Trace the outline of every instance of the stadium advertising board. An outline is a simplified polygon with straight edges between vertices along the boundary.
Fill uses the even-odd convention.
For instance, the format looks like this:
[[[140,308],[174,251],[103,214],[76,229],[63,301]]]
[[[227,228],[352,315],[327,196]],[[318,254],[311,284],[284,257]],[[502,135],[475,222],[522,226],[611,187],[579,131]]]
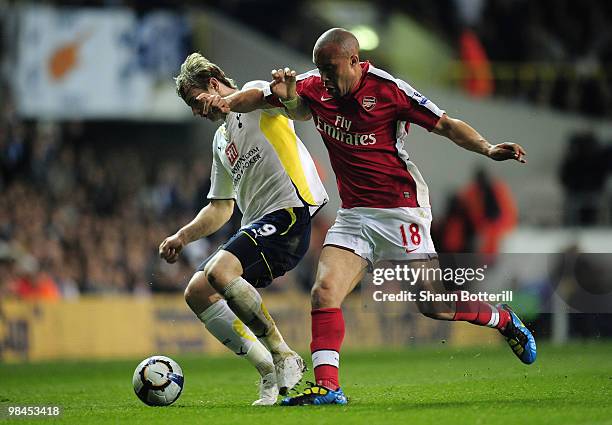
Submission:
[[[152,12],[139,17],[135,12],[125,9],[81,9],[38,7],[21,9],[19,13],[19,30],[14,86],[18,111],[23,117],[43,117],[49,119],[73,119],[78,118],[115,119],[132,118],[169,120],[186,116],[179,102],[167,101],[175,98],[172,79],[190,42],[189,26],[182,15],[171,12]]]
[[[78,300],[44,303],[9,301],[0,301],[0,361],[15,362],[60,359],[93,359],[128,358],[158,352],[173,354],[196,353],[226,353],[226,349],[208,333],[203,330],[200,322],[187,309],[181,296],[145,298],[119,297],[84,297]],[[350,349],[377,348],[389,345],[398,347],[418,343],[433,343],[448,342],[455,345],[468,345],[499,342],[494,338],[483,340],[481,333],[475,332],[469,325],[461,324],[451,328],[446,322],[432,321],[422,316],[398,312],[390,316],[390,309],[376,313],[363,308],[360,297],[353,297],[346,302],[347,332],[346,347]],[[308,321],[307,296],[303,294],[292,296],[271,294],[266,300],[284,335],[297,349],[308,349],[309,327],[304,325]]]

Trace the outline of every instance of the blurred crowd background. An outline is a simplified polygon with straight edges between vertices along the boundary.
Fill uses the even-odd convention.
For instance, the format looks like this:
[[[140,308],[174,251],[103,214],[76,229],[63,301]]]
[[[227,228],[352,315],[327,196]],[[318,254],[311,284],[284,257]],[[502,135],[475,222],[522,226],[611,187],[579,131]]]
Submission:
[[[447,77],[452,81],[462,81],[474,95],[492,95],[549,106],[555,109],[598,117],[612,117],[612,8],[609,2],[594,0],[578,2],[567,0],[543,0],[535,2],[526,0],[442,0],[433,2],[426,0],[401,1],[385,0],[376,3],[376,8],[372,12],[378,25],[384,26],[399,12],[419,22],[427,30],[442,38],[454,52],[460,66],[450,68]],[[330,22],[307,0],[292,1],[291,13],[269,1],[212,1],[214,5],[242,23],[277,38],[308,55],[319,34],[330,27]],[[341,2],[340,8],[360,8],[362,2]],[[386,67],[384,57],[374,54],[380,67]],[[401,54],[402,47],[394,46],[396,53]],[[409,41],[404,48],[410,49]]]
[[[186,52],[199,49],[197,24],[181,28],[183,40],[158,73],[152,87],[166,86],[165,106],[154,116],[104,113],[66,114],[64,109],[41,109],[33,73],[20,83],[15,82],[23,70],[20,46],[28,43],[22,11],[41,6],[51,8],[129,9],[139,23],[159,11],[182,15],[203,8],[209,13],[207,22],[226,18],[308,61],[315,39],[326,29],[362,18],[365,41],[377,41],[366,55],[379,66],[394,71],[399,56],[410,56],[411,43],[395,43],[375,34],[375,28],[394,28],[399,18],[416,24],[424,47],[434,40],[448,58],[427,83],[474,101],[504,102],[518,109],[528,105],[583,121],[562,139],[548,140],[545,128],[534,142],[554,145],[553,179],[565,196],[556,229],[609,229],[612,224],[612,194],[609,176],[612,170],[612,133],[606,125],[612,116],[612,3],[594,0],[581,1],[471,0],[347,2],[295,1],[289,5],[268,1],[213,0],[206,2],[142,1],[69,1],[23,2],[0,0],[2,43],[0,47],[1,70],[0,167],[0,299],[49,300],[77,298],[83,294],[132,294],[145,297],[153,293],[181,292],[194,269],[236,229],[240,222],[238,213],[219,233],[190,245],[177,265],[169,266],[158,259],[157,248],[160,242],[192,218],[205,204],[209,186],[211,126],[191,118],[188,109],[173,95],[172,80]],[[529,219],[530,208],[518,208],[516,192],[522,190],[488,169],[475,166],[468,171],[470,178],[453,181],[452,190],[445,190],[446,204],[435,207],[434,238],[440,252],[474,252],[491,255],[498,253],[503,240]],[[336,211],[329,210],[317,217],[309,254],[297,270],[272,287],[278,290],[309,291],[322,241]],[[145,67],[155,66],[156,39],[143,26],[140,34],[151,39],[134,47]],[[86,89],[88,98],[98,96],[95,80]],[[208,33],[208,43],[223,44],[223,37]],[[335,193],[332,176],[326,176],[329,191]],[[418,56],[408,61],[419,64]]]
[[[18,118],[9,102],[4,107],[0,139],[0,186],[2,193],[0,200],[0,296],[33,300],[44,299],[76,298],[82,293],[109,294],[133,293],[142,297],[153,293],[182,292],[193,271],[240,226],[240,214],[237,209],[231,221],[215,234],[188,245],[178,263],[170,266],[158,258],[158,247],[162,240],[191,220],[207,203],[206,196],[210,187],[210,162],[207,155],[188,157],[187,152],[165,153],[173,148],[125,143],[123,139],[109,142],[106,138],[109,131],[100,131],[98,124],[90,126],[82,122],[25,121]],[[324,233],[329,225],[328,220],[322,218],[314,223],[312,256],[318,255]],[[308,285],[315,257],[307,259],[299,284]],[[123,138],[130,131],[122,128]]]

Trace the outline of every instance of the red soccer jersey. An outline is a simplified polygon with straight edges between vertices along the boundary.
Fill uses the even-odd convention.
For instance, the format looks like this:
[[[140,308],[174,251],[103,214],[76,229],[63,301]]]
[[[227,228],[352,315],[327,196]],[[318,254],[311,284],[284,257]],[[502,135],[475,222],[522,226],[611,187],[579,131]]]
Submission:
[[[348,95],[339,99],[332,98],[325,89],[318,70],[313,70],[297,77],[297,93],[309,103],[315,126],[320,133],[329,153],[331,165],[334,171],[343,208],[363,207],[382,208],[407,207],[429,207],[428,188],[418,169],[410,160],[403,146],[411,123],[416,123],[431,132],[444,112],[428,99],[417,92],[409,84],[366,62],[362,62],[362,76],[356,88]],[[278,100],[268,90],[265,94],[269,103],[279,106]]]

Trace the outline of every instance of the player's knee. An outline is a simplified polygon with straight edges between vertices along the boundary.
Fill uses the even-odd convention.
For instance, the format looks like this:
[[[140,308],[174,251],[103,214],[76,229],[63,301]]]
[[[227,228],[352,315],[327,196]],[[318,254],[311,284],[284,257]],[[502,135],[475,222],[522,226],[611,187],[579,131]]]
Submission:
[[[190,301],[193,297],[193,292],[192,287],[191,289],[189,285],[185,288],[184,295],[183,293],[185,301],[189,304]]]
[[[340,307],[343,299],[342,294],[339,294],[331,279],[323,279],[316,282],[311,291],[311,302],[313,308],[333,308]]]
[[[224,260],[222,256],[216,256],[204,267],[204,275],[206,279],[215,290],[223,292],[224,287],[237,277],[240,276],[240,272],[234,269],[231,264],[228,264],[227,259]]]
[[[209,306],[223,298],[210,287],[204,273],[199,272],[191,279],[184,292],[184,298],[188,305],[197,313],[201,312]]]
[[[204,269],[204,273],[205,279],[209,282],[211,286],[217,290],[222,289],[223,283],[225,279],[222,267],[219,266],[219,262],[214,260],[214,259],[206,265]]]
[[[185,289],[184,294],[185,301],[190,305],[192,305],[199,298],[197,294],[202,292],[199,286],[201,285],[200,280],[203,279],[203,276],[197,276],[202,274],[200,273],[194,275]]]

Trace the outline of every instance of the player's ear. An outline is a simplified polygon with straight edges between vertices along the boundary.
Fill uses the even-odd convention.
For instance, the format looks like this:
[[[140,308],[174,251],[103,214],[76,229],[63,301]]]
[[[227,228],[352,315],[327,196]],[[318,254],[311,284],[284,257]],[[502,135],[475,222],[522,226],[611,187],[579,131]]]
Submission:
[[[350,60],[351,67],[352,66],[354,66],[359,65],[359,57],[356,55],[351,55]]]
[[[214,91],[218,92],[219,90],[219,81],[214,77],[210,77],[208,85],[209,89],[214,89]]]

